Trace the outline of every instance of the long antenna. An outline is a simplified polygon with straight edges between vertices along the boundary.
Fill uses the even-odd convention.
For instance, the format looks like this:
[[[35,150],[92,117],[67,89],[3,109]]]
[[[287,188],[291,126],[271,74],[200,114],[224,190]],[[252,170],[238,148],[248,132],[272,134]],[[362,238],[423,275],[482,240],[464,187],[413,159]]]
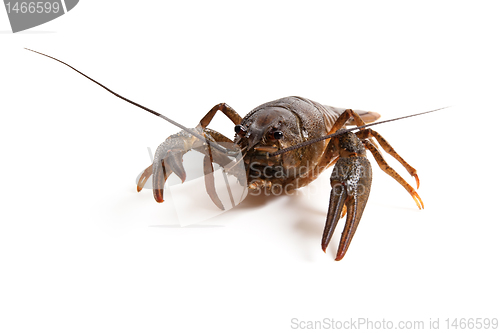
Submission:
[[[67,66],[103,88],[112,94],[121,99],[126,101],[131,104],[136,106],[153,114],[154,115],[159,117],[184,130],[185,131],[201,140],[205,141],[213,147],[218,150],[231,156],[231,151],[214,142],[207,140],[206,138],[192,130],[169,118],[161,114],[142,105],[128,99],[122,96],[95,80],[68,64],[58,59],[40,52],[26,48],[25,49],[30,51],[47,57],[57,61]]]
[[[447,106],[433,110],[410,115],[392,119],[376,122],[352,128],[346,129],[342,129],[334,133],[321,137],[314,139],[292,146],[286,148],[269,154],[270,157],[276,156],[290,151],[296,149],[321,141],[349,132],[366,128],[372,126],[403,119],[407,118],[421,115],[429,113],[434,112],[450,107],[451,106]]]

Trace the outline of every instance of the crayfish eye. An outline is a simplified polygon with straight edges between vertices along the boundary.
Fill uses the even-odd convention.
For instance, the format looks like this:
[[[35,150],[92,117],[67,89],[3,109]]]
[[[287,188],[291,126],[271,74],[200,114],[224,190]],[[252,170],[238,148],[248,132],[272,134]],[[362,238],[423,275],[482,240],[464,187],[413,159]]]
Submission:
[[[267,138],[272,141],[278,140],[282,139],[284,135],[283,134],[281,131],[274,130],[267,133]]]
[[[236,134],[240,135],[241,136],[245,135],[245,134],[247,130],[245,127],[246,126],[240,125],[236,125],[234,129]]]
[[[277,140],[278,140],[282,139],[284,135],[283,134],[281,131],[275,131],[273,134],[273,138]]]

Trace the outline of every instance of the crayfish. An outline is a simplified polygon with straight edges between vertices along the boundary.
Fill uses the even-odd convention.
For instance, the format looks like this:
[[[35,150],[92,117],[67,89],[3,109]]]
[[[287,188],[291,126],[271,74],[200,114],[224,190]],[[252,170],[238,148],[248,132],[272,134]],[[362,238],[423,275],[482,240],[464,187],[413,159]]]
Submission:
[[[137,190],[141,191],[148,179],[152,176],[153,194],[156,202],[163,202],[163,190],[168,177],[173,173],[183,181],[187,178],[182,162],[184,154],[193,149],[204,154],[203,166],[207,191],[214,204],[221,209],[225,209],[214,188],[213,163],[223,166],[225,172],[233,175],[250,191],[256,191],[280,189],[280,193],[287,193],[311,183],[323,171],[332,166],[330,199],[321,245],[325,252],[340,218],[347,216],[335,260],[341,260],[346,253],[359,224],[370,193],[372,173],[366,150],[370,152],[380,168],[399,183],[411,196],[420,210],[424,205],[419,195],[385,160],[378,146],[402,164],[411,176],[415,178],[418,190],[419,180],[416,170],[405,161],[379,133],[368,127],[373,125],[436,111],[440,109],[375,123],[379,117],[379,113],[331,107],[300,97],[286,97],[258,106],[242,118],[234,109],[224,103],[214,106],[201,120],[196,128],[188,128],[154,111],[121,96],[67,64],[55,58],[33,51],[58,61],[78,72],[118,97],[168,121],[179,127],[183,130],[167,138],[156,150],[152,164],[143,171],[137,185]],[[234,123],[235,136],[233,140],[208,127],[216,112],[221,112]],[[234,155],[244,164],[243,171],[231,167]],[[354,124],[354,129],[345,127]]]

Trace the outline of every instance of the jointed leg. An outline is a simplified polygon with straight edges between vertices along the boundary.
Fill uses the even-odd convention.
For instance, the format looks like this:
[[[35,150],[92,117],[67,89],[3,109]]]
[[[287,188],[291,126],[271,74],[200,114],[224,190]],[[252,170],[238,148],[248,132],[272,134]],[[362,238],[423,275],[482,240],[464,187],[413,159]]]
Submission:
[[[371,152],[378,164],[381,169],[401,184],[408,192],[411,195],[419,209],[425,208],[423,202],[417,192],[397,173],[394,169],[390,167],[383,157],[380,151],[368,140],[364,140],[363,142],[366,148]],[[382,145],[380,141],[378,142]]]
[[[411,176],[415,178],[417,185],[417,190],[419,187],[419,179],[416,170],[407,163],[381,135],[377,132],[371,129],[363,129],[356,133],[356,134],[361,140],[369,138],[375,138],[383,149],[389,154],[402,164],[410,174]]]
[[[366,125],[366,124],[360,116],[355,112],[351,109],[346,109],[339,117],[335,122],[333,126],[327,134],[332,134],[336,132],[345,126],[349,121],[352,118],[356,126],[361,126]],[[374,141],[373,142],[371,138],[369,138],[370,141],[376,148],[377,146]]]
[[[346,125],[350,118],[353,118],[354,122],[356,126],[362,126],[366,124],[357,113],[356,113],[351,109],[346,109],[337,119],[334,124],[330,130],[327,134],[332,134],[336,132],[342,128]]]
[[[209,124],[215,115],[217,111],[221,111],[225,115],[236,125],[241,124],[242,119],[240,115],[232,108],[228,105],[224,103],[220,103],[215,106],[204,116],[200,122],[200,124],[202,128],[206,128]]]

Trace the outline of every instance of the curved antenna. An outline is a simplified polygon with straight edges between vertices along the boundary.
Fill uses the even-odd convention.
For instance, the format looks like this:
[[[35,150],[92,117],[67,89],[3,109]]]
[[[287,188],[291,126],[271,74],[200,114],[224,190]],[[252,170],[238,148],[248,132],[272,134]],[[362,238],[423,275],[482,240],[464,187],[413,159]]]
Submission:
[[[214,148],[230,156],[236,154],[235,152],[231,151],[215,142],[210,141],[201,135],[192,130],[161,114],[142,105],[128,99],[120,95],[102,84],[83,73],[78,70],[70,65],[58,59],[40,52],[26,48],[25,49],[52,59],[57,61],[67,66],[88,79],[100,86],[112,94],[121,99],[127,102],[151,113],[154,115],[159,117],[184,130],[185,131],[201,140],[205,141],[209,144]]]
[[[365,125],[347,129],[342,129],[334,133],[318,138],[314,139],[292,146],[286,148],[267,155],[270,157],[276,156],[305,146],[313,144],[317,142],[325,140],[333,137],[338,136],[347,132],[351,132],[357,130],[362,129],[376,125],[403,119],[416,116],[438,111],[444,109],[451,107],[449,106],[445,107],[410,115],[392,119],[366,124]]]

